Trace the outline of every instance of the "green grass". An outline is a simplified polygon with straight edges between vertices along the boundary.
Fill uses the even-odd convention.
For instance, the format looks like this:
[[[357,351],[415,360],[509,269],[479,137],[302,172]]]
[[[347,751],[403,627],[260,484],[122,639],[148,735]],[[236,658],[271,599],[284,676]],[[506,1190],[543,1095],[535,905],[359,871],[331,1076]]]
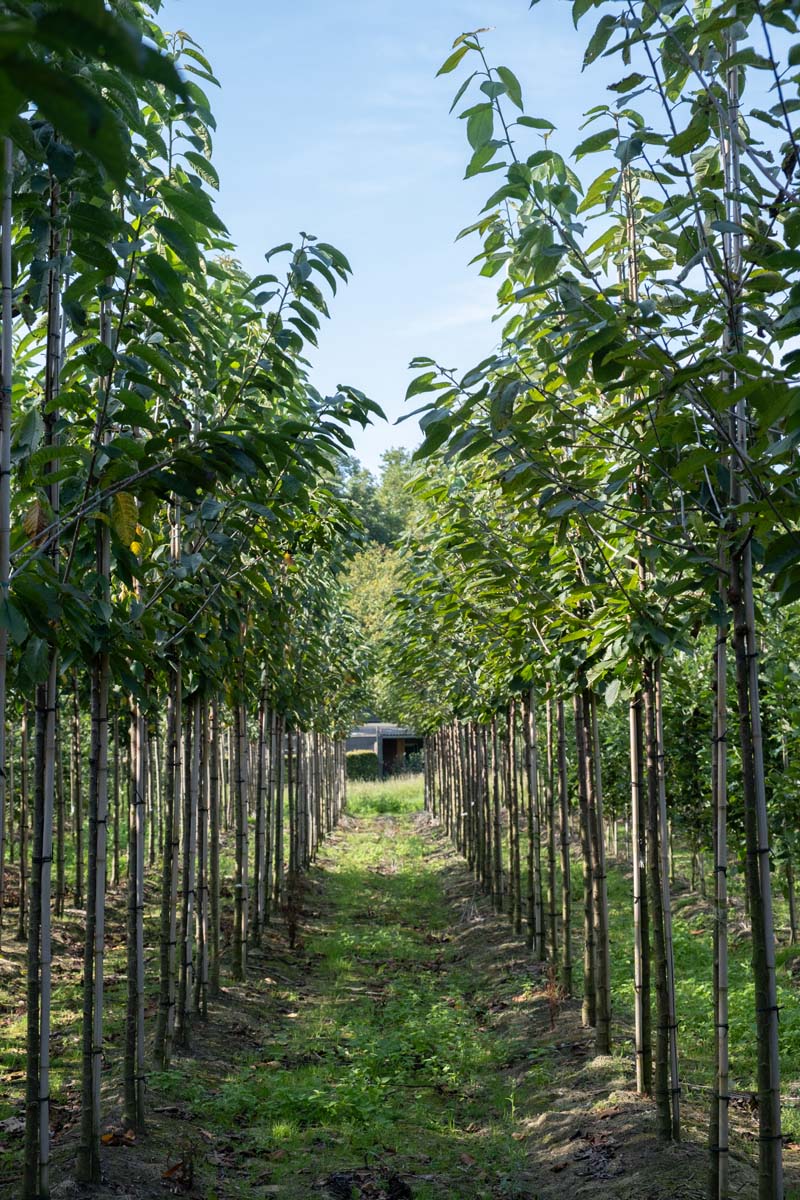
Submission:
[[[678,856],[678,882],[673,895],[673,929],[680,1070],[691,1101],[706,1103],[702,1089],[712,1087],[715,1033],[712,1006],[713,943],[713,908],[681,883],[681,869],[689,866]],[[753,983],[750,956],[750,938],[737,931],[731,933],[729,961],[729,1041],[732,1089],[740,1092],[755,1090],[756,1042]],[[631,1026],[634,1000],[633,983],[633,911],[630,872],[619,866],[612,866],[608,873],[612,986],[612,999],[615,1015]],[[781,1065],[784,1095],[791,1090],[796,1096],[800,1082],[800,1007],[796,987],[785,965],[790,955],[788,949],[778,952],[778,1002],[781,1007],[780,1032]],[[794,1140],[800,1139],[800,1108],[789,1103],[783,1109],[784,1131]],[[573,898],[582,896],[582,878],[579,864],[573,864]],[[618,1052],[632,1054],[632,1042],[620,1034],[616,1023]],[[739,916],[742,910],[741,896],[737,894]]]
[[[501,1030],[484,1018],[490,1001],[520,1003],[533,985],[519,977],[489,977],[486,963],[454,949],[454,911],[444,892],[449,866],[417,832],[417,815],[423,806],[421,776],[349,784],[347,813],[357,821],[323,848],[303,908],[323,908],[307,928],[304,943],[273,982],[253,977],[248,1003],[259,1024],[261,1046],[232,1047],[229,1067],[220,1071],[218,1058],[177,1058],[171,1072],[148,1077],[152,1104],[173,1101],[192,1110],[193,1124],[221,1140],[235,1135],[239,1166],[221,1194],[248,1197],[266,1172],[288,1200],[308,1196],[311,1183],[332,1172],[369,1164],[412,1175],[417,1200],[458,1193],[469,1173],[469,1195],[498,1196],[523,1161],[515,1119],[541,1110],[558,1079],[552,1048]],[[693,1088],[711,1086],[713,1057],[711,909],[679,883],[686,864],[679,855],[674,927],[681,1068],[690,1100],[705,1107],[707,1097]],[[615,1054],[632,1063],[632,908],[629,871],[614,864],[609,871]],[[749,939],[738,932],[730,943],[732,1085],[743,1092],[754,1087],[755,1039]],[[70,1103],[79,1070],[80,968],[73,958],[68,973],[55,972],[53,1093],[55,1105]],[[108,951],[108,1094],[118,1094],[125,992],[124,895],[116,897],[115,933]],[[14,1081],[0,1097],[0,1119],[18,1110],[25,1027],[19,980],[0,980],[0,1002],[7,1004],[0,1071]],[[778,951],[784,1091],[797,1094],[800,1083],[800,1008],[788,968],[793,952],[787,947]],[[576,990],[580,989],[579,919],[580,865],[575,862],[573,884]],[[80,944],[81,929],[75,913],[55,923],[56,936]],[[157,886],[148,887],[147,943],[155,947]],[[13,1178],[19,1150],[0,1152],[0,1182]],[[800,1139],[800,1110],[787,1103],[784,1114],[786,1133]],[[222,873],[230,880],[234,864],[224,848]],[[506,1068],[514,1063],[525,1065],[514,1081]],[[267,977],[273,966],[269,951],[262,962]]]
[[[414,813],[422,807],[420,778],[356,784],[349,788],[348,814],[367,818],[361,828],[338,840],[335,850],[321,853],[325,871],[324,926],[308,934],[302,951],[314,965],[309,994],[282,988],[281,1000],[294,1014],[280,1022],[259,1052],[244,1057],[212,1093],[193,1077],[191,1065],[155,1082],[192,1106],[197,1122],[206,1129],[241,1130],[245,1156],[269,1155],[271,1175],[285,1197],[307,1196],[310,1179],[297,1175],[313,1161],[317,1177],[365,1164],[432,1177],[414,1181],[414,1196],[421,1200],[449,1191],[448,1178],[465,1174],[465,1158],[478,1160],[487,1185],[470,1184],[469,1195],[497,1195],[498,1182],[522,1163],[523,1151],[512,1137],[514,1093],[500,1069],[510,1054],[509,1045],[481,1026],[472,998],[477,983],[473,964],[457,956],[447,942],[454,916],[442,890],[442,863],[414,830]]]
[[[419,810],[423,807],[422,776],[416,775],[403,775],[380,781],[348,781],[347,810],[349,814],[356,816],[411,813]]]

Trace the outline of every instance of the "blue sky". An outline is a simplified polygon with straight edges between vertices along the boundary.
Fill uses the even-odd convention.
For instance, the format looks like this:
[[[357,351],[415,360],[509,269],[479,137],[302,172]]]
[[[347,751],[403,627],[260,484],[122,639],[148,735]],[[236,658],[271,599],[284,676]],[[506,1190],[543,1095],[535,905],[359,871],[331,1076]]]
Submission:
[[[415,418],[395,428],[391,423],[403,413],[409,359],[421,353],[463,371],[492,350],[497,332],[491,321],[496,282],[482,279],[468,263],[478,243],[454,240],[459,230],[472,222],[499,179],[493,174],[462,181],[469,154],[463,122],[447,111],[466,67],[437,80],[436,72],[460,32],[492,25],[485,37],[490,63],[509,66],[521,79],[527,113],[549,117],[558,127],[555,145],[564,152],[576,145],[583,110],[603,100],[604,65],[581,76],[580,65],[592,18],[575,33],[566,0],[544,0],[531,10],[527,0],[390,0],[165,0],[160,21],[167,30],[184,29],[202,45],[223,87],[209,90],[218,124],[214,159],[222,181],[219,209],[251,273],[263,269],[263,251],[305,230],[342,248],[352,263],[355,278],[336,298],[314,362],[313,381],[325,393],[346,382],[361,388],[381,404],[390,419],[358,436],[356,453],[373,470],[386,447],[417,444],[419,436]],[[529,131],[533,152],[538,135]]]

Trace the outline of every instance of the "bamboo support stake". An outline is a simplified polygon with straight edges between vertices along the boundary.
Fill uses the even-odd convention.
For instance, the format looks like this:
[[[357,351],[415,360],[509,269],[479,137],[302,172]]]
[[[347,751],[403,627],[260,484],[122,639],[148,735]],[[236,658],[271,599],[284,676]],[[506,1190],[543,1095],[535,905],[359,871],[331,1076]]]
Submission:
[[[2,330],[0,372],[0,589],[3,605],[8,603],[10,572],[11,492],[11,444],[13,357],[12,327],[13,323],[12,246],[13,151],[11,138],[5,137],[3,142],[2,221],[2,240],[0,244],[0,287],[2,291]],[[0,630],[0,942],[2,938],[4,903],[5,834],[6,826],[7,780],[6,719],[8,644],[10,638],[6,621]]]

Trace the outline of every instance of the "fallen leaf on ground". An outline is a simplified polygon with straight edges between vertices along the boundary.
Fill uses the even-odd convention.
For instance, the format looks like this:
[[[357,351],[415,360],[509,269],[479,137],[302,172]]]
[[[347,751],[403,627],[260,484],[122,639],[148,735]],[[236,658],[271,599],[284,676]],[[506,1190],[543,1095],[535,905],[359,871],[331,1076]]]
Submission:
[[[124,1131],[110,1131],[102,1135],[100,1140],[103,1145],[110,1146],[129,1146],[134,1144],[136,1140],[136,1136],[133,1130],[126,1130]]]

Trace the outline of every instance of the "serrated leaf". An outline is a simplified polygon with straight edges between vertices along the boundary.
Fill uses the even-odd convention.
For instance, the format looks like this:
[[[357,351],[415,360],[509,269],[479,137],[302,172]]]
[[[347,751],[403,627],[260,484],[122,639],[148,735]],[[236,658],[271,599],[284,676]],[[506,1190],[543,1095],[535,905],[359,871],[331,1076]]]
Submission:
[[[136,540],[138,521],[138,507],[136,499],[130,492],[118,492],[112,497],[111,516],[111,526],[116,535],[123,544],[129,548]]]

